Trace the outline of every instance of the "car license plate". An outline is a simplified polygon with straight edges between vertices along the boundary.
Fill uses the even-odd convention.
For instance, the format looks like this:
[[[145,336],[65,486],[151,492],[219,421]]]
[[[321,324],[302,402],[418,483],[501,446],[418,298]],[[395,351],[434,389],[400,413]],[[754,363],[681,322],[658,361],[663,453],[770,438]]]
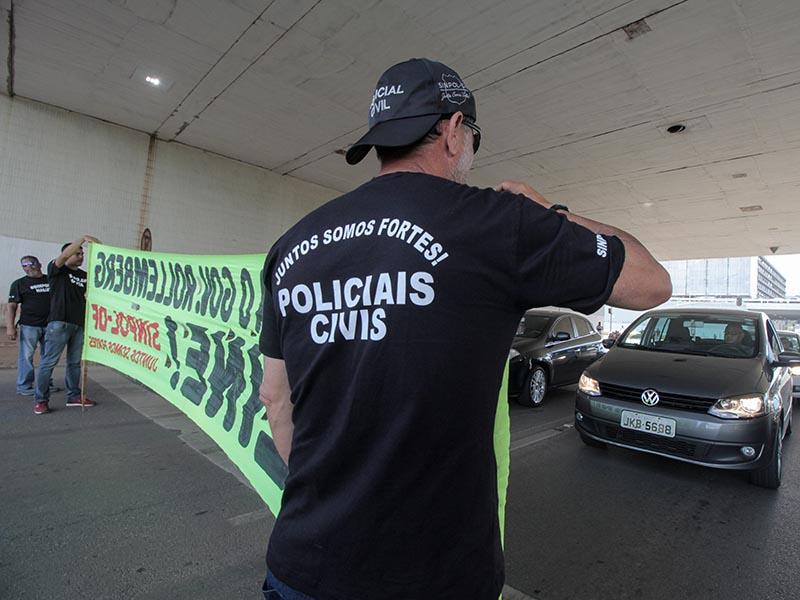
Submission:
[[[629,411],[622,411],[620,424],[624,428],[630,429],[670,438],[675,437],[676,431],[676,420],[668,418],[653,416],[637,412]]]

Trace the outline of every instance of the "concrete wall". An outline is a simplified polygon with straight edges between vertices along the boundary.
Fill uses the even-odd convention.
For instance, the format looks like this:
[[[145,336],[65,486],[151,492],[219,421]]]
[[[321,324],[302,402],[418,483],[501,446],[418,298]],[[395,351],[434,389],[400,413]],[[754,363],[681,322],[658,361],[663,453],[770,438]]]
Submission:
[[[335,191],[174,143],[155,142],[152,146],[148,135],[56,108],[0,94],[0,246],[6,259],[0,262],[0,287],[23,275],[18,262],[20,253],[38,254],[43,264],[54,257],[44,252],[87,233],[115,246],[137,248],[144,226],[152,231],[154,251],[200,254],[263,253],[294,222],[338,193]]]

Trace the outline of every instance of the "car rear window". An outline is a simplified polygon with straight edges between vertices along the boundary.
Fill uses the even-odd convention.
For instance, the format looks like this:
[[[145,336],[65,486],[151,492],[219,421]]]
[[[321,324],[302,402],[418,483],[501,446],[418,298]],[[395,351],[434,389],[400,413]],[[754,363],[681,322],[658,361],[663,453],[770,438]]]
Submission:
[[[590,323],[586,320],[579,317],[573,317],[573,320],[577,329],[578,336],[585,336],[589,335],[593,332]]]

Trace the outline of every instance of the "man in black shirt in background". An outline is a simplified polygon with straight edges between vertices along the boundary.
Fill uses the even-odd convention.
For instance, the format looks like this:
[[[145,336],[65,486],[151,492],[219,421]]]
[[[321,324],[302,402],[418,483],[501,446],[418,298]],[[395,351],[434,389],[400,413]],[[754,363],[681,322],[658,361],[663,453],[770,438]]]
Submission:
[[[261,394],[277,451],[289,463],[281,509],[269,539],[265,599],[314,600],[496,600],[503,588],[504,572],[498,513],[497,473],[494,450],[494,422],[505,363],[519,320],[527,308],[557,304],[590,314],[604,304],[640,310],[665,302],[671,294],[670,276],[633,236],[616,228],[575,215],[520,182],[503,182],[494,189],[480,189],[464,184],[481,140],[474,97],[455,71],[438,62],[418,58],[391,67],[379,80],[370,105],[369,132],[346,153],[352,165],[375,147],[382,166],[377,178],[313,211],[279,239],[268,253],[264,273],[265,295],[260,349],[266,356]]]
[[[17,393],[24,396],[34,396],[34,372],[33,358],[37,344],[40,349],[40,359],[45,353],[45,343],[44,338],[50,307],[49,283],[41,268],[38,258],[27,254],[20,259],[21,266],[27,275],[14,281],[10,287],[6,318],[7,336],[12,340],[19,339],[18,360],[18,374],[16,386]],[[51,385],[50,392],[59,391]],[[19,322],[15,320],[19,311]]]
[[[63,244],[61,254],[48,264],[48,277],[50,285],[50,312],[45,334],[45,344],[46,350],[40,361],[34,396],[34,413],[38,415],[49,413],[49,392],[47,384],[52,376],[52,372],[65,348],[67,352],[66,377],[67,395],[66,406],[95,406],[94,402],[88,399],[81,400],[81,359],[83,344],[86,299],[85,298],[87,273],[80,268],[84,259],[83,242],[100,243],[98,239],[86,235],[70,243]]]

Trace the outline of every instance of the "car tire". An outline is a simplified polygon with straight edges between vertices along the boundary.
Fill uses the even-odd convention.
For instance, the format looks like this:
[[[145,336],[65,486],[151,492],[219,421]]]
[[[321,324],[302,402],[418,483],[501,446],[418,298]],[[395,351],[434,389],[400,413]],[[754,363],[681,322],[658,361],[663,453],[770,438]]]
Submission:
[[[784,437],[788,437],[792,434],[793,428],[793,410],[791,410],[789,414],[789,420]]]
[[[782,426],[780,425],[776,428],[775,439],[773,446],[773,453],[769,463],[766,467],[759,469],[750,472],[750,483],[760,487],[771,489],[775,489],[779,488],[781,484],[782,466]]]
[[[591,437],[580,431],[578,432],[583,443],[591,447],[604,449],[607,447],[606,444]]]
[[[534,364],[525,379],[524,387],[517,398],[517,402],[523,406],[532,407],[537,407],[541,405],[547,392],[548,380],[547,373],[543,365],[538,364]]]

